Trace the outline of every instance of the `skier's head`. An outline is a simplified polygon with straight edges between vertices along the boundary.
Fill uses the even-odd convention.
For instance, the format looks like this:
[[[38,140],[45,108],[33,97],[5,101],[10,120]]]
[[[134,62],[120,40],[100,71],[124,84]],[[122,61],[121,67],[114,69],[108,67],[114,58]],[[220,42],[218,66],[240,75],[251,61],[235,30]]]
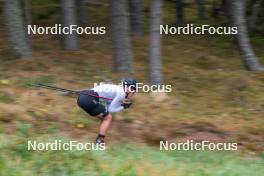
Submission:
[[[137,86],[137,82],[136,80],[131,78],[126,77],[122,79],[121,82],[122,86],[123,86],[126,93],[132,93],[136,92]]]

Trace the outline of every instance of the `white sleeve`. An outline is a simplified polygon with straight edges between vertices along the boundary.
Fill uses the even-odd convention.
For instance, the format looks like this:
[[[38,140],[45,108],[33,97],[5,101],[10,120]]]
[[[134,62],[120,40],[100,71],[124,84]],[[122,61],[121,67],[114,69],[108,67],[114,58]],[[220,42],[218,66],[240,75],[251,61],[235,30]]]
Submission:
[[[122,110],[123,109],[125,108],[121,105],[121,102],[123,98],[124,97],[120,94],[118,94],[112,101],[108,108],[108,111],[111,112],[117,112]]]

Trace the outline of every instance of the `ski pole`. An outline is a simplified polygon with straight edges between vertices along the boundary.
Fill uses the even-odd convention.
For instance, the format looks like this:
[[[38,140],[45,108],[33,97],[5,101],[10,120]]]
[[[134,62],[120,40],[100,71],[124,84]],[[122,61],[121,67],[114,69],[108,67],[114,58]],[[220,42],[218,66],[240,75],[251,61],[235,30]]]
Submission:
[[[54,86],[52,86],[41,84],[32,84],[36,87],[39,87],[48,89],[53,90],[64,92],[68,92],[74,94],[81,95],[79,94],[86,95],[94,97],[103,99],[112,101],[114,99],[99,96],[92,94],[86,93],[83,91],[78,91],[67,89]]]

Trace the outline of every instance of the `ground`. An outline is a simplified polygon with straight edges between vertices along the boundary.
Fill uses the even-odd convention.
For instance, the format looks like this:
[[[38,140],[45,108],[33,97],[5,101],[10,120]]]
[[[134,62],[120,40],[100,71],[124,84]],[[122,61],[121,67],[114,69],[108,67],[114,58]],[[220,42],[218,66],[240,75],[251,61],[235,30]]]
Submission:
[[[263,102],[264,96],[262,92],[264,83],[263,73],[254,73],[244,70],[240,62],[238,53],[232,50],[232,43],[223,39],[227,46],[215,49],[206,39],[198,38],[193,41],[193,45],[189,46],[191,42],[184,39],[185,38],[164,38],[163,57],[163,68],[165,84],[171,84],[173,91],[165,95],[157,95],[149,93],[139,93],[134,97],[135,104],[132,109],[116,114],[115,121],[111,130],[111,142],[123,135],[127,139],[131,138],[135,141],[155,143],[161,139],[174,140],[180,138],[194,138],[198,140],[209,137],[213,140],[239,141],[243,147],[250,147],[257,151],[262,150],[263,134]],[[49,90],[37,89],[30,87],[31,83],[41,82],[73,89],[92,87],[94,82],[108,81],[119,82],[121,74],[111,72],[111,52],[109,48],[110,42],[106,39],[92,40],[82,39],[81,51],[71,53],[59,50],[58,41],[46,42],[47,38],[37,38],[35,42],[36,48],[43,48],[39,51],[34,53],[33,58],[15,59],[5,61],[1,66],[1,119],[6,122],[2,125],[2,132],[13,133],[9,126],[16,125],[15,121],[33,122],[32,131],[36,132],[49,129],[49,125],[57,127],[59,131],[65,131],[68,135],[76,137],[94,136],[97,130],[97,122],[79,109],[76,105],[75,97],[66,97]],[[136,71],[134,75],[141,82],[147,83],[147,47],[146,49],[147,39],[134,39],[136,65]],[[262,60],[263,52],[259,50],[259,55]],[[219,42],[217,38],[211,43]],[[250,145],[253,140],[255,147]],[[205,50],[208,45],[212,46]],[[218,52],[223,49],[223,53]]]

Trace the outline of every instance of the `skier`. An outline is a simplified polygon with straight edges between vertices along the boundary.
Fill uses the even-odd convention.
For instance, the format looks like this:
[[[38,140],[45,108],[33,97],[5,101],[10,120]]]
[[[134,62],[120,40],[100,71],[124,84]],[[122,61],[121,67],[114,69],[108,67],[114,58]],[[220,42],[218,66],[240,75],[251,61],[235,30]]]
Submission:
[[[136,90],[137,82],[135,79],[129,78],[123,78],[121,81],[121,85],[107,84],[102,84],[93,88],[89,90],[83,91],[83,94],[78,95],[77,103],[79,106],[81,108],[88,113],[88,114],[101,120],[101,122],[98,135],[95,142],[99,144],[104,143],[104,139],[107,131],[109,128],[112,121],[112,113],[118,112],[124,109],[129,108],[132,104],[131,97],[135,94]],[[94,96],[87,96],[87,94],[91,94]]]

